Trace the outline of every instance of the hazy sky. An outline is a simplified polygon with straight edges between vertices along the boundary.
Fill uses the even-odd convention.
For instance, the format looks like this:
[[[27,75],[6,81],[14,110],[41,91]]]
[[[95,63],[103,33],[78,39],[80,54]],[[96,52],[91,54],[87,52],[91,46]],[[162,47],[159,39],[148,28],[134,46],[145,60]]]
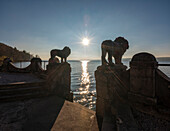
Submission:
[[[131,57],[138,52],[147,51],[157,56],[170,56],[170,0],[0,0],[0,41],[14,47],[16,47],[21,50],[25,50],[38,55],[43,59],[48,59],[49,57],[50,50],[57,48],[61,49],[65,46],[69,46],[73,52],[68,59],[100,59],[101,53],[101,44],[103,40],[109,39],[113,40],[119,36],[123,36],[129,41],[130,47],[126,52],[124,57]],[[83,37],[88,37],[90,40],[90,45],[86,46],[81,44]]]

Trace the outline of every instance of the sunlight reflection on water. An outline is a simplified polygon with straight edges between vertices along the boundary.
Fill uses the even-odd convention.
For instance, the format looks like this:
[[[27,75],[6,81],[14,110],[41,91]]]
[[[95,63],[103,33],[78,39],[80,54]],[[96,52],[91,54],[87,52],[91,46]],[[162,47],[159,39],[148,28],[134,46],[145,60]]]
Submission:
[[[92,80],[94,76],[93,76],[91,72],[88,71],[88,65],[89,61],[85,60],[83,61],[81,61],[80,78],[79,76],[80,87],[78,88],[74,91],[73,90],[74,96],[74,102],[77,102],[89,108],[90,109],[96,110],[95,109],[96,98],[91,95],[92,94],[96,94],[95,85],[94,87],[94,82]]]
[[[90,82],[89,76],[89,72],[88,74],[87,69],[88,61],[80,61],[82,62],[81,65],[82,69],[81,80],[81,86],[86,88],[86,90],[88,90]]]

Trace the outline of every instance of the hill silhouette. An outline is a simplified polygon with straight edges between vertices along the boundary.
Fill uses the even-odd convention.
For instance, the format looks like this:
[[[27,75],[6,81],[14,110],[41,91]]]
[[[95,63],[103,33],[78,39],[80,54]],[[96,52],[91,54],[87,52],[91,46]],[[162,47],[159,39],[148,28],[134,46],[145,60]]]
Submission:
[[[20,51],[15,47],[14,48],[5,44],[0,42],[0,61],[4,61],[2,60],[7,57],[12,58],[10,59],[14,62],[23,61],[29,61],[32,57],[33,59],[33,55],[28,52],[24,51],[26,50]]]

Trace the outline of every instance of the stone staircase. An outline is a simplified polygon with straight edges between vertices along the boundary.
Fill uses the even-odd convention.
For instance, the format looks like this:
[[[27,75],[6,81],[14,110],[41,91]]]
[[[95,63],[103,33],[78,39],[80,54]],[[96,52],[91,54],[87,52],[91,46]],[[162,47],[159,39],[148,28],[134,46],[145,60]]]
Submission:
[[[13,83],[0,85],[0,101],[8,101],[21,100],[29,98],[38,97],[45,95],[46,90],[44,84],[45,86],[45,82],[31,82],[27,83],[21,82],[15,82],[17,83]]]

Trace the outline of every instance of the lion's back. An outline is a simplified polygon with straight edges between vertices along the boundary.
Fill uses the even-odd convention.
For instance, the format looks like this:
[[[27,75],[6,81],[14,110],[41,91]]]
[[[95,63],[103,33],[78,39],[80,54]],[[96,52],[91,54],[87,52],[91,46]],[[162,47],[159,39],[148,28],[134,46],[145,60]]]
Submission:
[[[109,50],[111,46],[112,48],[113,44],[113,41],[111,40],[106,40],[102,42],[101,46],[102,50]]]
[[[102,42],[101,46],[102,50],[108,52],[112,53],[113,57],[115,55],[122,55],[125,51],[122,44],[120,43],[115,42],[115,41],[110,40],[106,40]]]
[[[61,57],[62,55],[62,51],[58,49],[53,49],[53,51],[52,49],[50,53],[52,57],[57,56]]]

